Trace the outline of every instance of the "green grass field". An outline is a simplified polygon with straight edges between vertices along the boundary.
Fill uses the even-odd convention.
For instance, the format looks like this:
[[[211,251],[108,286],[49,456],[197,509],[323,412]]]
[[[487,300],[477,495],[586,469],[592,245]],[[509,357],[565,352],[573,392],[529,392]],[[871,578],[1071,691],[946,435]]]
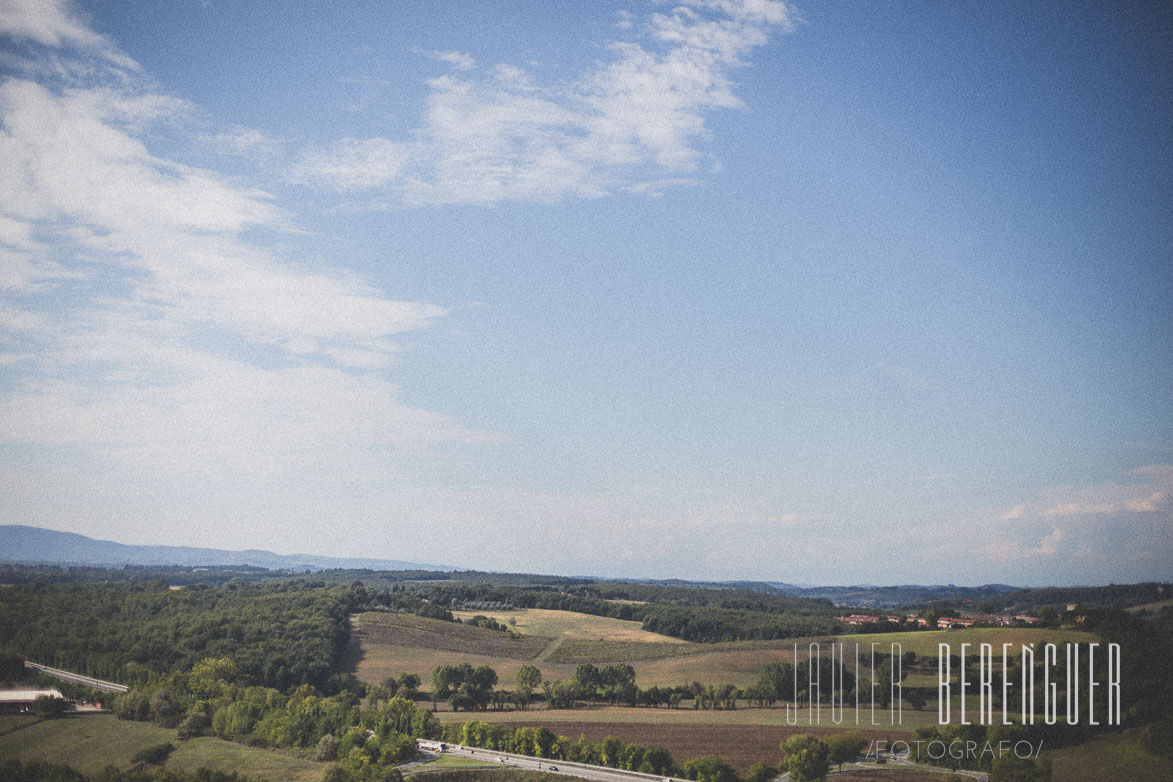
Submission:
[[[1173,761],[1153,756],[1143,750],[1135,733],[1130,732],[1080,745],[1051,751],[1044,751],[1042,756],[1050,758],[1053,765],[1053,781],[1058,782],[1173,782]]]
[[[0,736],[0,756],[67,764],[85,774],[97,773],[110,764],[122,770],[129,767],[135,754],[146,747],[176,740],[176,731],[158,727],[150,723],[123,721],[109,714],[87,714],[35,722]],[[271,782],[319,782],[327,765],[302,759],[286,753],[241,745],[213,738],[200,738],[182,742],[166,761],[166,768],[191,772],[201,767],[224,771],[236,771]]]
[[[0,714],[0,735],[1,735],[30,726],[40,720],[39,717],[28,715]]]
[[[405,776],[426,772],[434,772],[458,769],[487,768],[500,769],[499,765],[491,762],[449,755],[442,755],[434,760],[418,765],[409,767],[405,772]]]
[[[203,737],[182,742],[167,760],[166,767],[170,769],[191,771],[201,767],[227,772],[235,771],[247,776],[279,782],[320,782],[328,764],[302,759],[280,751],[250,747],[210,737]]]
[[[175,740],[176,731],[158,727],[149,723],[121,721],[109,714],[85,714],[38,722],[0,737],[0,756],[67,764],[86,774],[98,772],[108,765],[124,768],[128,767],[134,754],[146,747]]]

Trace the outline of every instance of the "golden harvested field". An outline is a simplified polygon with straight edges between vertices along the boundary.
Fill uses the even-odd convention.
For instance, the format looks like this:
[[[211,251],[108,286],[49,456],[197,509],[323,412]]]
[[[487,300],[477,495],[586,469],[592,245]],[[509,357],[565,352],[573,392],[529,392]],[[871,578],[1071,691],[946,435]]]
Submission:
[[[507,634],[494,630],[404,614],[382,613],[371,612],[358,615],[351,620],[355,635],[364,643],[421,648],[520,660],[532,660],[554,641],[552,637],[525,636],[511,639]]]
[[[757,681],[759,670],[770,662],[794,659],[792,650],[777,648],[719,651],[714,651],[666,659],[631,662],[637,674],[637,681],[642,687],[686,684],[697,681],[707,685],[730,683],[742,688]],[[713,645],[719,650],[721,645]]]
[[[569,680],[577,663],[589,661],[603,664],[630,662],[636,670],[637,680],[642,687],[686,684],[694,680],[709,683],[732,682],[742,687],[755,681],[758,670],[769,661],[793,658],[781,642],[749,642],[719,645],[648,643],[629,641],[603,641],[613,654],[568,658],[561,650],[578,643],[600,644],[562,636],[554,637],[525,636],[513,640],[496,631],[408,615],[386,614],[362,614],[352,619],[360,649],[355,671],[362,680],[376,682],[405,673],[420,675],[426,689],[433,669],[440,665],[455,665],[466,662],[474,666],[487,665],[497,671],[502,686],[511,687],[518,668],[525,664],[537,665],[545,680]],[[648,660],[638,656],[645,646],[660,652],[678,648],[684,655]],[[567,612],[551,612],[591,620],[598,618]],[[562,616],[556,620],[565,624],[572,620]],[[565,628],[574,633],[573,624]]]
[[[741,688],[753,683],[763,665],[780,660],[791,661],[808,656],[811,642],[818,642],[826,653],[831,643],[845,643],[850,662],[858,642],[861,662],[865,666],[873,642],[879,652],[890,652],[892,643],[899,643],[903,652],[913,651],[922,657],[936,658],[939,643],[950,643],[952,654],[960,654],[962,642],[971,644],[970,651],[975,654],[980,643],[991,643],[999,653],[1003,642],[1019,644],[1095,640],[1092,634],[1077,631],[1031,628],[997,628],[860,635],[767,641],[747,641],[710,644],[665,641],[663,636],[643,631],[636,623],[562,611],[535,610],[485,613],[502,622],[516,616],[518,629],[529,633],[515,640],[496,631],[410,615],[369,613],[353,618],[361,655],[355,668],[359,677],[372,683],[404,673],[418,674],[427,687],[432,670],[438,665],[467,663],[495,668],[502,686],[511,688],[517,669],[525,663],[536,665],[546,680],[568,680],[579,662],[590,662],[601,665],[625,662],[633,666],[640,687],[681,685],[696,681],[706,684],[732,683]],[[473,617],[476,612],[460,612],[461,616]]]
[[[453,611],[454,616],[465,621],[479,614],[506,624],[511,618],[517,621],[513,628],[523,634],[550,638],[563,637],[569,639],[602,640],[614,642],[661,643],[677,645],[689,642],[643,630],[640,622],[616,619],[558,610],[540,609],[518,609],[510,611]]]

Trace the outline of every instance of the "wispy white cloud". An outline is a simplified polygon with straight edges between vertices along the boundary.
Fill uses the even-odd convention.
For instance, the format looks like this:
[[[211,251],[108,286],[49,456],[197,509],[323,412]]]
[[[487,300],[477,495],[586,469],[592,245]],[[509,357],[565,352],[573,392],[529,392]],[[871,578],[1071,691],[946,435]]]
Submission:
[[[1163,526],[1173,522],[1168,499],[1173,488],[1173,466],[1157,464],[1128,471],[1127,478],[1118,482],[1081,486],[1052,487],[1041,491],[1036,499],[1018,504],[995,515],[995,523],[976,523],[967,526],[986,530],[986,541],[976,549],[991,562],[1008,563],[1054,558],[1064,554],[1089,562],[1121,554],[1108,551],[1103,540],[1116,540],[1110,529],[1127,523],[1132,531],[1120,539],[1133,542],[1151,540],[1142,550],[1143,557],[1166,556],[1170,549],[1169,537]],[[1126,556],[1135,557],[1138,553],[1130,551]]]
[[[318,181],[346,191],[369,189],[397,204],[490,203],[513,200],[551,201],[569,197],[594,198],[622,190],[656,195],[668,186],[693,183],[691,175],[704,157],[697,145],[709,137],[704,120],[709,111],[742,107],[730,77],[752,51],[766,43],[772,32],[791,28],[790,7],[774,0],[716,2],[686,2],[669,13],[655,13],[641,25],[642,40],[612,43],[609,58],[567,85],[539,86],[530,70],[505,64],[478,71],[472,57],[456,52],[434,52],[429,55],[453,65],[457,72],[430,80],[423,125],[405,141],[377,138],[350,141],[306,153],[293,174],[298,182]]]
[[[384,186],[395,181],[411,153],[405,146],[385,139],[362,139],[344,139],[336,142],[326,149],[307,152],[292,169],[289,176],[292,181],[309,183],[325,181],[340,191],[355,191]]]
[[[275,138],[258,129],[239,126],[230,130],[217,132],[209,135],[208,140],[212,148],[220,154],[233,155],[256,160],[269,160],[277,156],[285,142],[281,139]]]
[[[0,140],[0,165],[9,173],[0,180],[0,203],[4,203],[12,219],[74,219],[128,237],[162,229],[201,232],[238,231],[250,225],[278,223],[280,213],[268,203],[263,193],[230,187],[211,174],[154,157],[134,134],[137,124],[157,118],[175,104],[163,97],[120,93],[109,89],[69,89],[59,94],[30,80],[12,79],[0,84],[0,110],[6,125]]]
[[[472,56],[466,53],[454,51],[433,51],[428,53],[428,56],[438,61],[445,62],[449,64],[458,70],[467,71],[474,69],[476,66],[476,61]]]
[[[991,540],[981,547],[980,551],[990,561],[1004,563],[1026,560],[1035,560],[1054,557],[1058,551],[1064,535],[1059,527],[1053,526],[1048,534],[1038,541],[1036,545],[1024,544],[1018,540],[1005,537],[999,537]]]
[[[439,444],[493,440],[449,417],[406,405],[385,370],[400,353],[396,335],[427,327],[448,310],[432,303],[400,301],[345,271],[274,252],[252,237],[259,231],[289,235],[298,229],[269,194],[155,154],[150,144],[159,133],[194,140],[194,106],[158,92],[136,78],[83,66],[64,70],[86,75],[61,82],[12,77],[0,82],[0,355],[10,382],[0,399],[0,441],[36,447],[62,447],[93,470],[122,469],[121,479],[149,476],[164,484],[196,475],[249,480],[338,480],[340,486],[383,479],[427,456]],[[0,34],[69,50],[56,56],[125,60],[106,40],[89,32],[63,4],[45,3],[6,5]],[[236,129],[224,137],[243,151],[269,140]],[[34,480],[12,493],[30,497],[48,482]]]
[[[1054,487],[1043,491],[1038,500],[1018,504],[997,516],[1002,521],[1025,519],[1060,519],[1066,517],[1126,517],[1138,514],[1158,514],[1168,509],[1170,494],[1173,490],[1173,466],[1157,464],[1128,471],[1129,480],[1095,485]]]
[[[49,47],[75,47],[100,56],[121,67],[136,70],[140,69],[138,64],[121,52],[107,39],[91,30],[69,0],[0,0],[0,35],[20,41],[30,41]]]

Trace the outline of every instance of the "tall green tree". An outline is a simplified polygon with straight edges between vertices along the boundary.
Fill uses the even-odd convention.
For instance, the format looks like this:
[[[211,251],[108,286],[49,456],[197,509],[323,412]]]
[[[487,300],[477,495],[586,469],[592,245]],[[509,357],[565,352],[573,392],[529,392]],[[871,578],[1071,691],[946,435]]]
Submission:
[[[525,688],[532,691],[539,687],[542,681],[542,675],[539,669],[532,665],[527,664],[519,668],[515,677],[515,683],[518,688]]]
[[[829,761],[841,768],[844,763],[852,761],[859,756],[868,744],[867,738],[857,730],[844,733],[840,733],[833,736],[827,742],[829,749]]]
[[[801,734],[790,737],[782,743],[783,765],[790,777],[791,782],[823,782],[830,769],[830,750],[828,745],[813,735]]]

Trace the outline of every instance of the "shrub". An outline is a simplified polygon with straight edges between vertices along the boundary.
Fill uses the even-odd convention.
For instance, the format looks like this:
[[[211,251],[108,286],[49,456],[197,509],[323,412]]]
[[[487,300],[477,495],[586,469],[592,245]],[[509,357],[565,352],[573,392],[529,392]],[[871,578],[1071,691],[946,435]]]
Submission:
[[[206,714],[199,712],[195,712],[190,714],[181,721],[178,726],[178,738],[185,739],[201,736],[206,734],[211,725],[211,721]]]
[[[145,748],[136,753],[132,758],[133,762],[137,763],[141,762],[150,765],[159,765],[163,763],[175,748],[170,742],[153,745]]]
[[[114,710],[117,717],[124,720],[145,721],[149,718],[149,704],[145,696],[135,689],[117,696],[115,701]]]

